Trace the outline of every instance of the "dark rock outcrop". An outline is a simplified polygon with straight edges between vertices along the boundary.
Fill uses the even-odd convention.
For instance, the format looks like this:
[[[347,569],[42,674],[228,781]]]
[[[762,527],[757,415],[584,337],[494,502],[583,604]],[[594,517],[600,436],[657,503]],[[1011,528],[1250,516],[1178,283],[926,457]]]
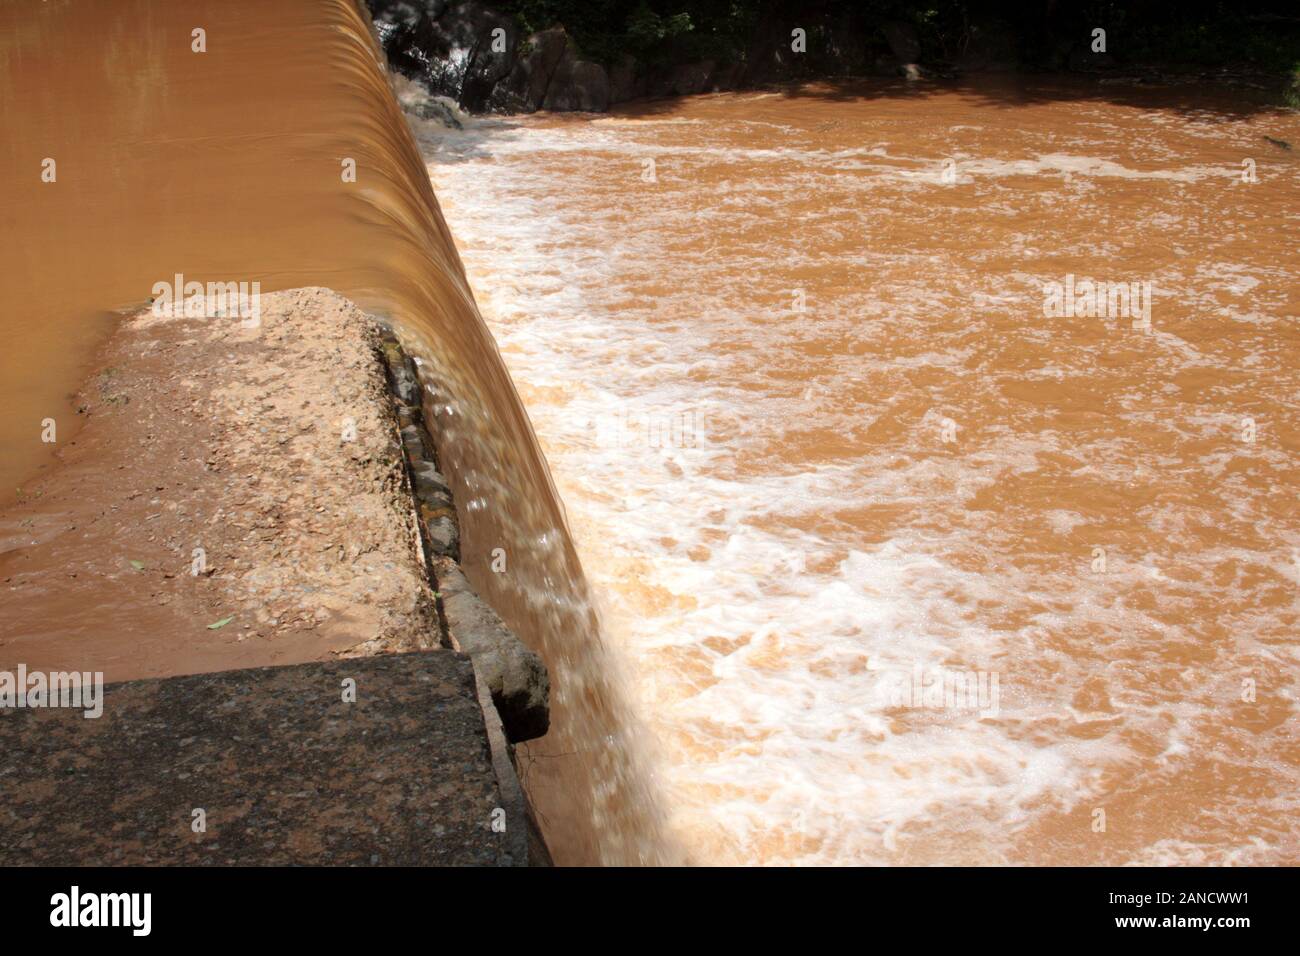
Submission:
[[[792,78],[804,63],[800,58],[805,55],[796,53],[791,48],[791,32],[794,28],[791,18],[773,14],[760,21],[753,34],[745,58],[745,66],[742,76],[742,83],[746,85],[757,85]]]
[[[921,56],[921,43],[915,28],[911,24],[900,21],[891,21],[884,24],[881,30],[897,63],[898,69],[910,80],[920,79],[921,74],[919,63]]]
[[[950,80],[959,73],[1058,70],[1097,74],[1132,66],[1133,51],[1161,49],[1175,63],[1181,54],[1169,45],[1195,25],[1230,25],[1225,12],[1180,16],[1181,29],[1167,29],[1154,7],[1138,16],[1143,42],[1135,43],[1131,24],[1125,23],[1124,44],[1112,54],[1091,52],[1091,20],[1061,4],[1048,3],[1017,17],[1007,5],[850,4],[836,0],[809,0],[797,5],[753,2],[732,5],[729,13],[701,9],[696,23],[666,27],[678,18],[647,10],[652,29],[632,28],[647,21],[632,0],[582,10],[547,4],[509,6],[498,0],[369,0],[378,34],[392,67],[467,110],[518,113],[541,109],[597,111],[640,97],[672,96],[819,79],[871,75]],[[1248,62],[1273,43],[1260,32],[1282,30],[1291,49],[1300,50],[1300,30],[1292,16],[1263,18],[1232,41],[1231,49]],[[525,10],[530,21],[563,8],[587,50],[559,25],[520,38],[524,18],[505,15],[504,9]],[[1290,91],[1288,102],[1300,102],[1300,92]]]
[[[647,95],[647,79],[636,58],[629,54],[623,54],[609,71],[610,103],[615,104],[629,101]]]
[[[474,0],[460,3],[371,0],[378,35],[393,68],[423,84],[433,94],[448,98],[467,111],[531,112],[543,108],[560,111],[605,111],[611,102],[610,81],[604,65],[580,58],[578,51],[562,28],[548,29],[522,39],[515,21]]]
[[[610,98],[609,79],[604,67],[597,63],[578,59],[571,46],[565,52],[550,81],[543,104],[544,109],[556,111],[573,111],[602,112],[608,109]]]
[[[1093,52],[1090,47],[1076,47],[1069,53],[1068,66],[1072,72],[1095,73],[1104,72],[1114,69],[1115,64],[1113,56],[1109,53]]]
[[[921,55],[921,46],[919,37],[914,27],[910,24],[900,21],[891,21],[882,25],[881,30],[885,37],[890,49],[900,66],[918,63]]]
[[[371,0],[372,13],[378,35],[393,68],[422,83],[434,94],[448,97],[466,110],[479,111],[486,108],[496,85],[509,74],[514,63],[518,38],[514,20],[474,0],[453,4],[438,0],[417,3],[410,0]]]
[[[647,88],[648,95],[656,97],[681,96],[734,88],[738,77],[738,68],[719,69],[713,60],[705,60],[678,64],[658,70],[648,79]]]
[[[712,59],[700,62],[681,64],[674,68],[671,74],[669,89],[670,95],[690,95],[705,92],[710,88],[710,82],[715,70],[716,65]]]
[[[834,7],[814,4],[795,10],[771,9],[754,27],[741,66],[737,69],[722,67],[715,75],[711,86],[722,89],[834,76],[862,75],[873,72],[876,57],[886,51],[877,23],[867,11],[850,6]],[[891,63],[887,71],[892,74],[896,70]]]
[[[491,108],[503,112],[533,112],[541,108],[554,74],[569,46],[569,39],[562,28],[554,28],[533,34],[525,40],[506,79],[497,85],[490,99]]]

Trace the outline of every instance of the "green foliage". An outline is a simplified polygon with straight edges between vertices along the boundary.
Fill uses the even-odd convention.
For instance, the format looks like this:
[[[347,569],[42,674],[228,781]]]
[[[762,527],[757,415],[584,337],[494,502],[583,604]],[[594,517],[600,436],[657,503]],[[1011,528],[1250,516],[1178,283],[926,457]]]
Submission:
[[[626,34],[631,46],[643,52],[652,48],[665,39],[682,35],[691,31],[693,27],[689,14],[684,12],[665,17],[657,13],[644,0],[628,18]]]
[[[611,64],[626,52],[648,61],[663,59],[672,51],[687,57],[711,57],[725,62],[739,55],[762,7],[754,0],[576,0],[504,0],[496,6],[514,16],[524,34],[560,25],[573,37],[584,57]]]
[[[610,64],[627,52],[649,62],[709,58],[722,62],[741,60],[763,18],[806,19],[811,39],[822,25],[851,18],[865,47],[879,42],[879,25],[891,20],[905,21],[917,28],[926,57],[955,59],[971,35],[971,25],[993,21],[1006,24],[1026,63],[1044,62],[1047,49],[1084,43],[1095,26],[1107,29],[1108,50],[1120,64],[1159,63],[1210,68],[1236,64],[1283,73],[1300,60],[1300,17],[1292,0],[1212,0],[1067,0],[1028,2],[1013,0],[802,0],[798,4],[778,0],[500,0],[490,5],[514,15],[525,34],[561,24],[586,56]]]
[[[1287,106],[1293,109],[1300,109],[1300,62],[1297,62],[1292,68],[1290,72],[1290,80],[1286,88],[1283,93],[1283,103]]]

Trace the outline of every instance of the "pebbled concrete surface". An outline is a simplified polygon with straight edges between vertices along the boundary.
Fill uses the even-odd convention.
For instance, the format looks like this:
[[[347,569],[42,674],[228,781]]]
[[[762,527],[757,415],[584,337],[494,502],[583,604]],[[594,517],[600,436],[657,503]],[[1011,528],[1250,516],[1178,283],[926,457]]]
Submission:
[[[231,865],[524,865],[510,830],[527,827],[523,819],[507,814],[507,833],[492,832],[493,810],[502,806],[469,658],[449,649],[129,682],[105,687],[104,714],[87,720],[78,709],[0,710],[0,865]],[[192,832],[193,809],[206,810],[206,833]],[[344,679],[356,680],[356,703],[342,702]]]

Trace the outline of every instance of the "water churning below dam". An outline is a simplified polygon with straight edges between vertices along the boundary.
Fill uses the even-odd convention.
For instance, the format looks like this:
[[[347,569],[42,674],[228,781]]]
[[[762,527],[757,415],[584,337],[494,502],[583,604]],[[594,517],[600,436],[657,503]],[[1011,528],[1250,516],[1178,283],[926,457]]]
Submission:
[[[352,0],[49,3],[0,6],[5,143],[0,149],[0,215],[14,242],[0,261],[0,506],[59,465],[41,423],[57,422],[60,450],[77,436],[76,392],[119,321],[174,277],[276,290],[327,286],[392,323],[427,374],[423,407],[459,512],[464,573],[551,672],[551,733],[518,749],[518,766],[556,863],[960,864],[1293,863],[1298,860],[1295,644],[1300,578],[1300,373],[1297,118],[1241,95],[1041,77],[953,85],[871,81],[638,103],[601,116],[459,117],[460,130],[402,112],[428,95],[387,73],[364,10]],[[147,676],[128,608],[82,577],[75,601],[39,606],[40,594],[0,604],[0,634],[11,640],[20,614],[28,663],[108,672],[109,681]],[[5,560],[27,547],[21,530],[0,523]],[[176,672],[216,669],[179,651]]]
[[[1282,143],[1300,141],[1295,115],[1196,87],[1100,86],[1089,78],[991,78],[954,88],[880,81],[632,104],[610,115],[471,119],[462,131],[423,126],[418,135],[477,297],[544,446],[612,643],[625,659],[636,719],[647,728],[672,832],[695,860],[736,863],[1241,863],[1297,860],[1294,636],[1300,575],[1300,362],[1297,158]]]

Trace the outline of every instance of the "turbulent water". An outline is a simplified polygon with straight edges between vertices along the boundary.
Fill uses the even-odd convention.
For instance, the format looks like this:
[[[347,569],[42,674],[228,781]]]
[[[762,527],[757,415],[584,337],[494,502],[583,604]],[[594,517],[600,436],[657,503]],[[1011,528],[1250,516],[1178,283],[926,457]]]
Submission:
[[[945,90],[890,85],[706,96],[602,116],[472,120],[462,133],[417,123],[418,137],[473,286],[546,452],[610,636],[629,672],[636,721],[647,728],[672,835],[697,862],[946,863],[1300,862],[1295,640],[1300,579],[1300,256],[1300,155],[1264,137],[1300,144],[1296,117],[1191,89],[1143,90],[1048,82]],[[1124,284],[1130,308],[1095,317],[1051,299],[1087,281]]]
[[[363,15],[347,0],[48,3],[0,5],[0,214],[11,243],[0,263],[1,499],[54,463],[40,423],[57,418],[62,442],[76,436],[72,397],[119,310],[141,306],[158,280],[261,281],[263,291],[324,284],[394,321],[426,366],[429,412],[456,495],[471,580],[548,663],[554,687],[553,733],[520,751],[523,773],[559,862],[1300,862],[1295,639],[1300,572],[1299,169],[1296,118],[1201,92],[1051,84],[940,89],[886,85],[700,97],[607,116],[469,120],[458,132],[413,118],[418,148],[394,99]],[[1090,316],[1062,303],[1086,282],[1123,283],[1127,315]]]
[[[545,655],[554,685],[551,733],[525,756],[525,776],[556,859],[562,862],[651,862],[675,859],[660,829],[654,795],[587,599],[585,582],[531,427],[473,299],[410,131],[398,107],[362,8],[348,0],[214,0],[181,4],[148,0],[36,1],[0,4],[1,218],[9,243],[0,262],[0,504],[55,465],[54,452],[76,439],[74,396],[120,311],[143,307],[159,281],[260,282],[262,292],[305,286],[330,286],[395,323],[431,373],[427,409],[460,512],[465,573],[521,637]],[[65,665],[127,679],[148,671],[137,640],[110,604],[116,593],[85,595],[85,613],[58,618],[62,645],[76,647],[78,630],[120,629],[118,654],[108,661],[79,657]],[[19,558],[30,535],[0,515],[0,557]],[[57,443],[42,441],[47,418],[57,422]]]

